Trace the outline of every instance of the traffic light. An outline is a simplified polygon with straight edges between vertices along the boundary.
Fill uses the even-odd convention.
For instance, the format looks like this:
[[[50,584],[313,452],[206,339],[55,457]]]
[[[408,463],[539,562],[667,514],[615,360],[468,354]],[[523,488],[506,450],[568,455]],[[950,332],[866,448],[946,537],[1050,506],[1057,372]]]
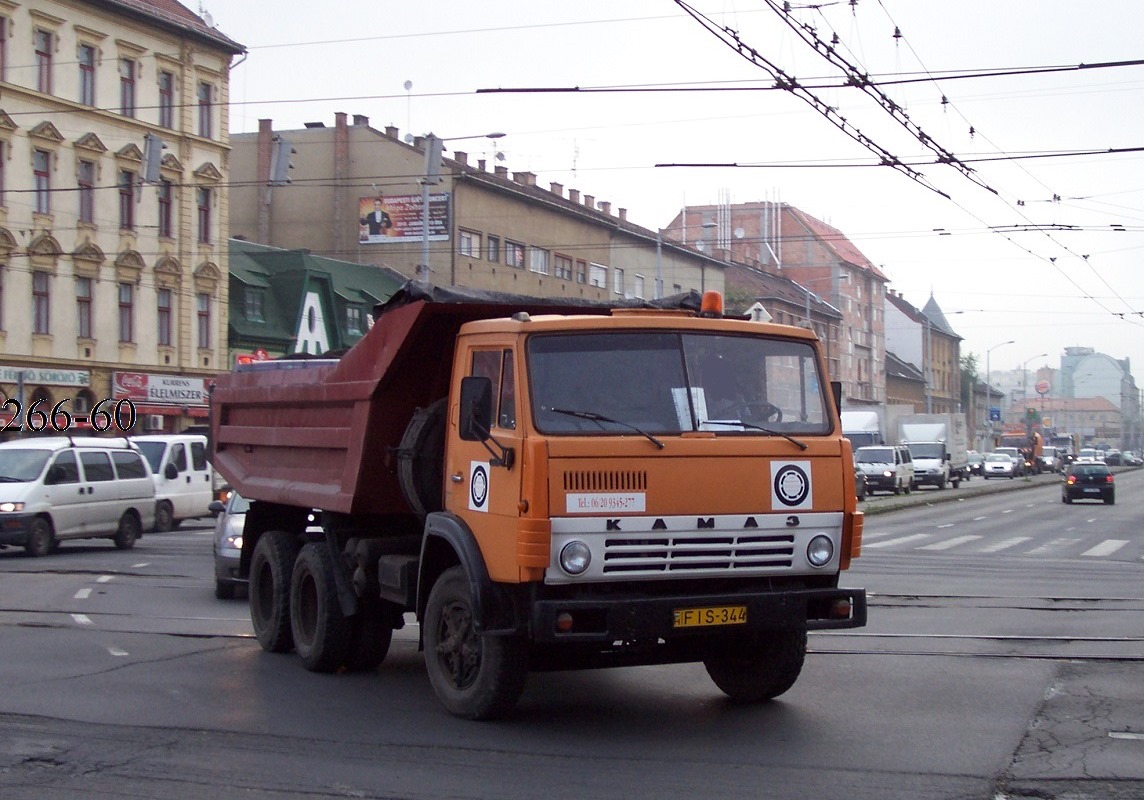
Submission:
[[[269,185],[285,185],[292,182],[289,171],[295,167],[290,157],[298,152],[286,138],[280,135],[274,135],[272,145]]]

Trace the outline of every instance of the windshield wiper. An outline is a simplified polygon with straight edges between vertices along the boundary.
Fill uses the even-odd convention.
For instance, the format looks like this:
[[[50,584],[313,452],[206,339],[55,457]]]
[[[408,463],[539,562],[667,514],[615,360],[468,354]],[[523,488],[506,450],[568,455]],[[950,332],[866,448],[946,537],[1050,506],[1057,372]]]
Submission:
[[[806,450],[808,445],[782,432],[771,429],[751,423],[745,422],[738,420],[705,420],[701,422],[713,423],[723,425],[736,425],[745,428],[760,431],[770,435],[781,437],[796,445],[801,450]]]
[[[0,475],[0,482],[26,482],[25,480],[20,478],[4,475]]]
[[[645,437],[660,449],[665,447],[664,443],[650,434],[636,426],[629,423],[594,412],[559,408],[550,408],[549,410],[555,413],[566,415],[578,418],[598,422],[604,422],[623,426],[640,434]]]

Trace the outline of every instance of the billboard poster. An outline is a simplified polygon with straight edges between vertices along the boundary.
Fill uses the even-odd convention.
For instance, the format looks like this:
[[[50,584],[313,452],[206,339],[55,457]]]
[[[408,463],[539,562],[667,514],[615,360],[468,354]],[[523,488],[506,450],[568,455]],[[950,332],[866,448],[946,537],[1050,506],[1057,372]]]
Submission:
[[[418,242],[422,240],[422,197],[418,195],[371,196],[359,198],[359,208],[358,219],[360,244],[381,244]],[[449,241],[449,193],[443,192],[429,194],[429,241]]]
[[[205,406],[208,402],[208,392],[206,379],[130,372],[116,372],[113,377],[112,386],[112,399],[128,399],[137,403],[163,404],[187,406]]]

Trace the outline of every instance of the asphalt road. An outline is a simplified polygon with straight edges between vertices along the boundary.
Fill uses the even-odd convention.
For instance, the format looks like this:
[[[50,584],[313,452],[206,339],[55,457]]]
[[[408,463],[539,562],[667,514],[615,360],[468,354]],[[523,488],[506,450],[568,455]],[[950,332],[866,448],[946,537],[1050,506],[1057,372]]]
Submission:
[[[799,684],[776,702],[748,709],[727,703],[698,665],[532,675],[515,715],[501,723],[468,723],[444,714],[427,684],[413,624],[398,632],[390,655],[375,675],[308,674],[293,655],[266,655],[252,639],[244,602],[214,600],[208,529],[145,536],[133,551],[116,551],[108,542],[65,546],[57,556],[32,560],[10,550],[0,553],[0,794],[5,800],[72,798],[644,798],[754,797],[842,799],[935,798],[1144,798],[1144,624],[1144,542],[1139,497],[1144,491],[1144,471],[1118,474],[1119,504],[1062,506],[1053,478],[1003,489],[1000,481],[867,501],[865,553],[843,580],[871,592],[870,625],[858,631],[812,634],[807,664]]]

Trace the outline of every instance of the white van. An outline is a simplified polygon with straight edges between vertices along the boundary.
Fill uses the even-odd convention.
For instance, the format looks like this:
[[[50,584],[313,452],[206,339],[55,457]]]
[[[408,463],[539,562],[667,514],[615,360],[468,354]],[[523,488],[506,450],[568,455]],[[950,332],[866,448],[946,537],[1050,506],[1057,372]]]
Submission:
[[[49,554],[62,540],[86,538],[111,538],[119,549],[131,548],[144,529],[153,526],[155,509],[155,491],[146,462],[127,438],[77,438],[62,436],[19,439],[0,443],[0,546],[22,545],[30,556]]]
[[[854,453],[854,464],[866,475],[867,489],[871,494],[877,490],[892,491],[895,495],[903,493],[909,494],[915,486],[915,472],[912,457],[908,448],[902,445],[872,445],[858,448]]]
[[[143,435],[132,437],[132,441],[141,451],[149,464],[155,487],[156,502],[154,530],[161,532],[173,530],[185,519],[211,516],[209,505],[214,498],[214,473],[208,460],[207,438],[198,434],[172,434],[167,435]]]

